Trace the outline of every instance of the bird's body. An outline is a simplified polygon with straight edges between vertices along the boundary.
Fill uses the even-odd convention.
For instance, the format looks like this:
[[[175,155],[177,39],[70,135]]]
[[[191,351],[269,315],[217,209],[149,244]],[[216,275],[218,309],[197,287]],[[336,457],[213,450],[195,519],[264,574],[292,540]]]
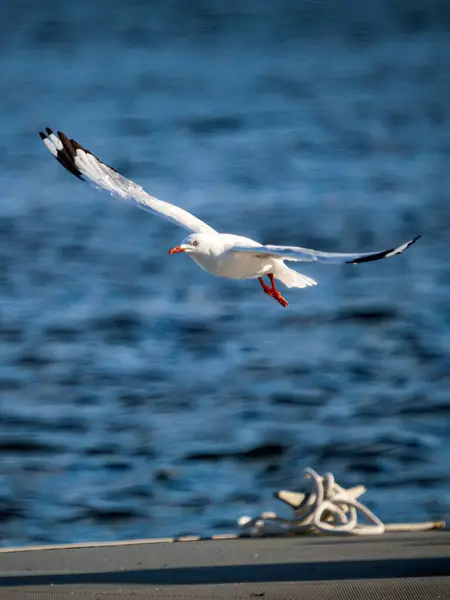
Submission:
[[[200,266],[204,271],[217,276],[234,279],[249,279],[258,277],[267,274],[271,269],[272,264],[279,261],[254,255],[242,256],[237,253],[233,252],[233,248],[248,244],[249,246],[257,248],[260,244],[248,238],[231,234],[197,234],[195,237],[198,241],[200,247],[208,248],[208,251],[201,253],[189,253],[190,258]]]
[[[102,162],[90,152],[60,132],[56,136],[48,127],[45,133],[40,133],[42,139],[49,150],[62,165],[75,176],[124,200],[132,201],[142,208],[166,218],[190,232],[180,245],[170,250],[169,254],[186,253],[204,271],[217,276],[233,279],[259,279],[265,293],[277,300],[283,306],[288,306],[287,302],[276,288],[275,278],[287,286],[300,288],[317,285],[316,281],[288,267],[283,261],[343,263],[356,263],[373,261],[399,254],[417,240],[419,236],[397,247],[379,252],[356,254],[329,253],[298,247],[277,246],[263,245],[249,238],[232,234],[219,233],[199,219],[178,206],[156,199],[145,192],[142,188]],[[263,276],[268,276],[272,286],[266,285]]]
[[[205,248],[204,252],[187,252],[188,256],[205,271],[216,276],[233,279],[256,279],[271,274],[277,279],[281,281],[288,287],[304,287],[316,285],[314,280],[291,269],[284,264],[283,260],[270,254],[258,253],[258,248],[264,248],[261,244],[249,238],[232,234],[194,234],[191,241],[198,241],[197,249]],[[243,247],[254,248],[256,253],[243,253],[238,250]]]

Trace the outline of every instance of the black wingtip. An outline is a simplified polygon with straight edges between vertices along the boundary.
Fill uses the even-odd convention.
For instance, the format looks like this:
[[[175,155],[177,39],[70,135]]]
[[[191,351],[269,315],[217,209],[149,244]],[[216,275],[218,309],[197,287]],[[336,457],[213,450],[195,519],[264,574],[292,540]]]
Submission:
[[[83,179],[81,171],[78,168],[75,163],[76,152],[70,141],[62,132],[58,131],[57,133],[59,138],[62,143],[62,147],[55,148],[56,153],[55,156],[58,161],[72,174],[78,178]],[[48,127],[44,129],[47,133],[40,131],[39,134],[43,141],[47,140],[49,136],[53,135],[53,130]]]
[[[370,262],[382,259],[386,257],[394,256],[398,254],[401,254],[419,239],[423,236],[420,234],[404,244],[403,250],[398,250],[401,246],[387,250],[376,253],[364,255],[360,257],[353,260],[349,261],[349,264],[357,264],[361,263]]]
[[[403,253],[403,251],[407,249],[412,245],[419,239],[422,237],[422,234],[420,234],[413,238],[409,241],[404,249],[401,253]]]
[[[90,151],[83,147],[73,139],[68,138],[63,132],[58,130],[56,133],[61,143],[55,147],[56,153],[55,157],[68,171],[78,178],[82,180],[86,179],[76,164],[77,152],[81,151],[94,157],[100,164],[105,166],[115,172],[117,172],[114,168],[104,163]],[[49,136],[54,135],[53,130],[48,127],[44,130],[48,133],[39,132],[41,139],[45,141]]]
[[[63,143],[64,144],[70,141],[64,133],[58,130],[57,133],[57,135]]]

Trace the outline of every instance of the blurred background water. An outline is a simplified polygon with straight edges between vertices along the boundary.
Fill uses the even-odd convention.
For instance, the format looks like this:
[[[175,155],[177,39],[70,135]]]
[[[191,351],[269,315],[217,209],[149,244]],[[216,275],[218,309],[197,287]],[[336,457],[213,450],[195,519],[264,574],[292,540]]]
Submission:
[[[0,539],[1,545],[234,532],[237,517],[280,508],[270,494],[278,488],[299,488],[304,466],[333,471],[340,483],[364,483],[370,489],[366,501],[386,522],[450,516],[450,268],[449,264],[450,190],[450,6],[437,0],[323,1],[216,0],[35,2],[19,0],[1,5],[0,224],[1,306]],[[356,266],[295,265],[321,284],[315,288],[287,291],[288,310],[263,294],[257,281],[227,281],[207,275],[185,257],[166,254],[185,234],[166,222],[88,188],[62,170],[43,147],[36,132],[46,126],[66,132],[156,196],[177,203],[222,230],[248,235],[266,243],[298,245],[333,251],[372,251],[395,245],[421,232],[425,237],[404,255],[383,262]]]

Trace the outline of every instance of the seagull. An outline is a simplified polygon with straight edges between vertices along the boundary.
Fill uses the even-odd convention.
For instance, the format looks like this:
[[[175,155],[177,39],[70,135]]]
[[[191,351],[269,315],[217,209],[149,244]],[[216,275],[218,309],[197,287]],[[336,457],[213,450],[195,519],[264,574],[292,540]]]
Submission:
[[[158,199],[150,195],[139,185],[124,177],[113,168],[105,164],[91,152],[59,131],[55,134],[49,127],[45,132],[40,132],[40,136],[45,145],[55,158],[71,173],[78,178],[123,200],[131,201],[144,210],[163,217],[188,231],[189,235],[178,245],[169,250],[169,254],[185,253],[205,271],[216,276],[233,279],[258,279],[264,292],[285,308],[289,304],[276,287],[275,278],[289,288],[303,288],[317,285],[316,281],[288,267],[284,261],[304,262],[343,263],[355,264],[379,260],[400,254],[422,236],[418,236],[397,247],[382,251],[367,253],[329,253],[300,247],[288,246],[263,245],[252,239],[237,235],[220,233],[201,220],[180,207]],[[263,280],[267,276],[270,286]]]

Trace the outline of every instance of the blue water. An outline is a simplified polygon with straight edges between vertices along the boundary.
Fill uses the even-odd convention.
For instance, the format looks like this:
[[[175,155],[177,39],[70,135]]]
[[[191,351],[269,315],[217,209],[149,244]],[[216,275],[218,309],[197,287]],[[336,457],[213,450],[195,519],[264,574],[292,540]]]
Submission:
[[[234,531],[237,518],[270,509],[286,513],[271,496],[277,488],[301,488],[303,467],[333,472],[341,484],[364,483],[369,489],[365,502],[386,522],[450,517],[450,269],[448,263],[450,215],[450,137],[449,18],[443,3],[395,2],[338,3],[246,2],[28,2],[24,0],[4,9],[0,59],[0,187],[1,342],[0,349],[0,541],[1,545],[62,542]],[[245,234],[266,243],[308,246],[330,251],[379,251],[423,232],[424,237],[404,255],[383,262],[354,266],[296,265],[321,285],[305,290],[286,290],[287,310],[263,294],[258,282],[220,280],[204,273],[185,257],[166,254],[185,234],[176,227],[87,187],[64,171],[43,147],[36,132],[46,126],[64,131],[156,196],[177,203],[223,231]]]

